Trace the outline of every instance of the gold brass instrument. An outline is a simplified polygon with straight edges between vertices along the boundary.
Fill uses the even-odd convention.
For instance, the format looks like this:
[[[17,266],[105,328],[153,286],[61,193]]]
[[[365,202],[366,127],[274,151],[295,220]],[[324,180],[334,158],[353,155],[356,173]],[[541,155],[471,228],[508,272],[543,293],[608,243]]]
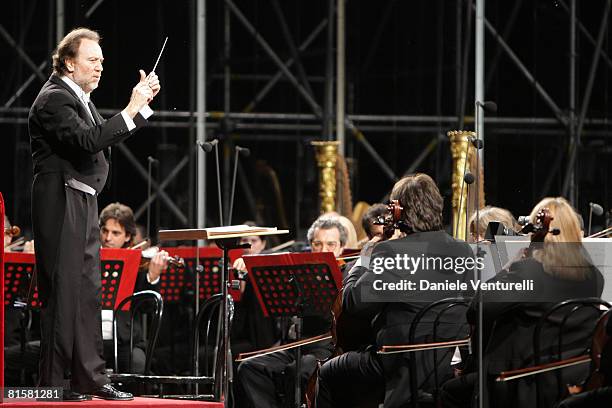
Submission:
[[[476,170],[476,159],[477,149],[469,142],[469,137],[477,136],[474,131],[449,131],[447,134],[450,141],[452,160],[453,158],[452,173],[452,218],[453,236],[458,239],[468,240],[468,234],[466,226],[466,216],[469,217],[474,213],[477,207],[480,208],[484,207],[484,184],[482,170],[482,166]],[[479,191],[478,195],[475,194],[474,188],[468,188],[468,184],[463,182],[464,174],[467,172],[475,173],[479,172],[477,179],[479,183],[478,187]],[[478,196],[478,204],[476,201],[476,196]]]

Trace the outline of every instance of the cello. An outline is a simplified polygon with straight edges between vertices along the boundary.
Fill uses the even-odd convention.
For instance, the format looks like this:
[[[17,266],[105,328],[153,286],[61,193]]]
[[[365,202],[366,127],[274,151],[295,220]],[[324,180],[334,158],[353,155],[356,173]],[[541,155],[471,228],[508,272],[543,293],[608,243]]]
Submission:
[[[356,351],[361,349],[365,346],[375,344],[375,335],[372,331],[369,321],[356,318],[343,312],[343,307],[342,303],[344,288],[340,288],[332,306],[332,326],[330,330],[334,349],[330,357],[324,361],[319,361],[315,370],[308,382],[306,393],[306,403],[308,408],[315,408],[315,403],[318,386],[318,376],[320,368],[326,361],[350,351]],[[397,229],[404,233],[409,233],[410,228],[401,218],[402,208],[398,200],[391,200],[387,207],[387,212],[384,217],[380,217],[374,224],[383,225],[383,240],[391,239]],[[363,401],[359,408],[375,408],[379,406],[379,401]]]

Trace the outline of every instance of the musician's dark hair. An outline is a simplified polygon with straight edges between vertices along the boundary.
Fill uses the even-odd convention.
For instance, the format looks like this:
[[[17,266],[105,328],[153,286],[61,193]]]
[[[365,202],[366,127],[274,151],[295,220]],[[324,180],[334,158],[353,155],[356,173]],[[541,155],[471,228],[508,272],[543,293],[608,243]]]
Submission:
[[[442,219],[443,205],[443,199],[437,186],[432,178],[426,174],[422,173],[417,173],[405,177],[398,181],[394,186],[390,196],[390,200],[398,200],[403,209],[402,215],[403,219],[414,232],[434,231],[443,229]]]
[[[66,64],[66,60],[76,58],[78,54],[78,50],[82,39],[88,39],[96,42],[100,42],[101,38],[99,34],[91,29],[81,27],[72,30],[58,44],[52,56],[53,66],[53,72],[58,75],[64,75],[68,73],[68,70]]]
[[[372,225],[380,216],[384,216],[387,210],[387,205],[378,203],[370,207],[362,217],[361,221],[364,231],[370,240],[373,238],[372,229]]]
[[[339,233],[340,246],[344,247],[346,245],[348,238],[348,233],[346,229],[339,220],[338,217],[328,216],[322,216],[315,220],[313,224],[310,227],[307,233],[307,238],[310,243],[314,238],[315,233],[317,229],[322,229],[327,230],[337,228]]]
[[[105,207],[100,214],[99,219],[99,227],[102,228],[109,219],[114,219],[123,227],[130,238],[129,241],[124,244],[124,247],[132,246],[136,231],[136,224],[134,214],[131,208],[123,204],[116,202]]]

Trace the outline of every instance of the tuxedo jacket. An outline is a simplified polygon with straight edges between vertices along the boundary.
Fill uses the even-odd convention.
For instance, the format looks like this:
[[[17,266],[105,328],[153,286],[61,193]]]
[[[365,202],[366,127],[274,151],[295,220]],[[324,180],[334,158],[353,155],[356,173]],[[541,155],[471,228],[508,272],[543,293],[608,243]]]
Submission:
[[[122,141],[147,122],[139,113],[133,120],[137,127],[130,132],[120,113],[105,121],[98,113],[94,106],[90,103],[92,114],[97,120],[93,121],[84,104],[67,84],[58,75],[53,74],[41,89],[30,110],[28,120],[33,163],[34,177],[42,174],[55,173],[62,175],[63,179],[73,178],[90,186],[100,193],[105,185],[109,168],[108,156],[110,155],[110,146]]]

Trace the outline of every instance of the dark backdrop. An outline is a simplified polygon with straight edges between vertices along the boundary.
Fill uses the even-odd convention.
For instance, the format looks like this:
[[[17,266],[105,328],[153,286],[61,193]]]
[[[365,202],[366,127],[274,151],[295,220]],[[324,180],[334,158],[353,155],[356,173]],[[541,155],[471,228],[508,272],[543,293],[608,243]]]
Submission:
[[[391,1],[351,0],[346,3],[347,113],[356,114],[430,116],[466,115],[465,129],[473,128],[473,35],[469,39],[470,48],[465,109],[459,102],[457,46],[463,47],[464,32],[457,42],[457,21],[462,33],[466,28],[466,1]],[[88,19],[84,14],[96,2],[66,0],[66,29],[83,25],[100,31],[105,59],[102,81],[92,98],[99,108],[118,111],[126,105],[139,68],[150,70],[165,36],[171,38],[157,71],[164,87],[152,108],[169,112],[188,111],[193,104],[194,1],[103,1]],[[322,131],[311,121],[295,122],[277,121],[266,129],[246,129],[235,122],[225,123],[230,130],[216,129],[220,121],[212,118],[208,135],[222,139],[222,177],[230,180],[234,143],[251,148],[251,156],[242,160],[233,221],[255,218],[255,209],[265,224],[280,225],[283,211],[289,228],[300,237],[317,213],[317,173],[310,141],[322,138]],[[557,123],[486,124],[485,202],[508,208],[516,215],[526,214],[542,196],[560,194],[567,157],[567,131]],[[486,15],[526,66],[565,114],[569,105],[569,18],[560,1],[540,0],[520,2],[514,19],[512,15],[516,2],[486,1]],[[221,0],[207,1],[207,111],[223,111],[225,103],[223,73],[226,62],[232,74],[229,108],[240,113],[266,82],[264,77],[276,73],[277,67],[235,17],[231,15],[231,58],[223,58],[224,7]],[[459,124],[431,121],[386,123],[386,130],[363,127],[366,138],[399,177],[433,138],[442,140],[416,169],[436,177],[449,208],[450,200],[450,155],[445,133]],[[31,163],[25,113],[0,111],[1,190],[5,196],[8,214],[15,222],[28,230]],[[505,53],[499,54],[498,43],[486,33],[486,99],[498,102],[500,118],[554,118],[552,111]],[[37,65],[48,58],[54,46],[54,1],[3,1],[0,24]],[[612,203],[609,125],[605,123],[586,126],[578,161],[578,210],[587,216],[588,202],[595,201],[608,209]],[[186,119],[157,116],[155,120],[180,123],[174,127],[149,127],[125,143],[144,167],[148,155],[162,160],[153,175],[161,181],[182,158],[193,154],[193,134]],[[393,184],[374,160],[347,132],[347,143],[353,200],[373,203],[383,198]],[[118,200],[138,209],[146,198],[147,184],[124,155],[115,148],[112,187],[100,197],[100,206]],[[271,0],[236,0],[236,4],[283,61],[292,57]],[[301,43],[327,14],[327,1],[288,0],[279,2],[295,42]],[[0,37],[0,104],[4,105],[32,72],[5,39]],[[283,79],[253,112],[311,113],[309,106],[289,82]],[[323,106],[326,35],[324,31],[301,56],[317,102]],[[194,226],[193,161],[165,190]],[[586,117],[606,120],[609,111],[610,67],[601,60]],[[580,110],[594,47],[579,31],[577,43],[577,101]],[[577,1],[579,22],[596,38],[605,1],[601,0]],[[153,227],[183,227],[162,201],[156,201],[152,209]],[[208,160],[208,217],[212,225],[218,221],[214,160]],[[36,78],[11,108],[28,108],[43,82]],[[282,195],[276,200],[268,169],[276,172]],[[609,34],[606,30],[603,49],[609,51]],[[544,191],[544,184],[551,174],[549,190]],[[457,3],[462,14],[457,20]]]

